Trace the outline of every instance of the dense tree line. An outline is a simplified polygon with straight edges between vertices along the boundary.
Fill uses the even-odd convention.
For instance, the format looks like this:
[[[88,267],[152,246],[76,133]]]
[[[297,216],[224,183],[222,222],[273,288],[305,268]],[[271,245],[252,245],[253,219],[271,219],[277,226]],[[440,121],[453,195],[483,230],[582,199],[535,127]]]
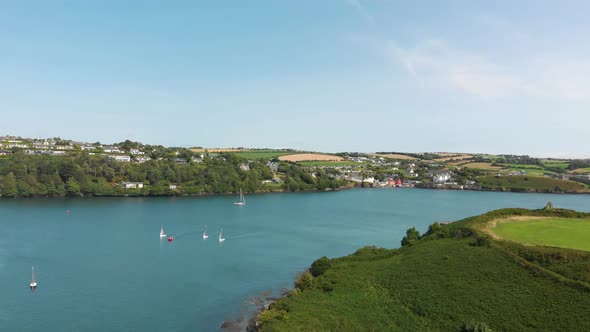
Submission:
[[[265,161],[254,161],[249,164],[250,170],[240,170],[240,164],[248,164],[246,160],[232,154],[228,154],[207,158],[198,164],[192,162],[186,149],[178,155],[163,147],[154,147],[150,155],[156,158],[143,163],[122,163],[103,155],[93,155],[83,152],[79,152],[64,156],[35,156],[27,155],[23,152],[17,152],[11,157],[0,159],[0,197],[22,197],[45,196],[53,197],[68,196],[88,196],[151,195],[215,194],[236,192],[241,188],[246,192],[251,192],[274,189],[297,190],[321,190],[340,187],[346,183],[334,180],[326,173],[319,171],[313,175],[294,164],[280,165],[279,176],[285,180],[278,184],[263,184],[262,180],[269,180],[276,176],[267,165]],[[124,189],[121,182],[142,182],[145,186],[139,189]],[[166,158],[157,156],[175,157],[187,162],[179,163],[172,158]],[[177,184],[177,189],[170,189],[169,184]],[[126,148],[131,148],[133,144],[129,144]]]
[[[572,170],[578,169],[581,168],[590,168],[590,160],[586,159],[587,160],[581,160],[575,159],[577,160],[571,160],[567,168],[567,169]]]

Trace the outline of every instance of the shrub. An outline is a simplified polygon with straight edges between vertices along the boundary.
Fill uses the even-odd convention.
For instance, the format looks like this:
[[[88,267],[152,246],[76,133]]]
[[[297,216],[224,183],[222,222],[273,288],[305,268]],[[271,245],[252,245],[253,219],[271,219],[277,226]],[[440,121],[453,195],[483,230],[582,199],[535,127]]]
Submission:
[[[420,233],[414,226],[406,231],[406,236],[402,239],[401,244],[403,246],[407,246],[412,245],[417,241],[420,239]]]
[[[310,272],[313,277],[318,277],[323,274],[331,267],[331,263],[330,259],[324,256],[319,259],[313,262],[310,268]]]
[[[474,320],[471,320],[467,322],[463,322],[460,329],[461,332],[493,332],[493,330],[484,322],[478,322]]]
[[[306,271],[300,275],[295,282],[295,288],[299,289],[302,291],[311,287],[313,283],[313,275],[308,271]]]

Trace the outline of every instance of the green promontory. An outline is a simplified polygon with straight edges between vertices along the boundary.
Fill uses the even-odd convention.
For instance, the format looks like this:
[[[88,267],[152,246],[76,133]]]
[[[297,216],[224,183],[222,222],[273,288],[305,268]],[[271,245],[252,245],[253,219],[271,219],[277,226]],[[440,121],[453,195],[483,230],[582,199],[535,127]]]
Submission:
[[[432,224],[427,233],[415,241],[406,239],[406,246],[392,250],[367,246],[348,256],[329,260],[322,258],[312,265],[312,271],[302,274],[296,283],[296,288],[286,297],[279,300],[253,320],[250,329],[270,331],[590,331],[590,321],[587,317],[590,310],[590,252],[542,246],[527,246],[514,242],[494,239],[489,234],[489,224],[495,220],[521,216],[579,219],[588,218],[590,214],[554,208],[541,210],[509,209],[498,210],[445,225]],[[412,229],[407,236],[414,238],[416,234]]]

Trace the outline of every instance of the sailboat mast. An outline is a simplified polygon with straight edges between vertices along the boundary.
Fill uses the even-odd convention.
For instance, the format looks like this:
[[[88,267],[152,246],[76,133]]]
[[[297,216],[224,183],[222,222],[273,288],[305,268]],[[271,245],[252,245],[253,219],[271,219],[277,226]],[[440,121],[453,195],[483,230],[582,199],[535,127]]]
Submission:
[[[34,271],[35,273],[34,269],[34,265],[32,268],[32,283],[35,283],[35,275]]]

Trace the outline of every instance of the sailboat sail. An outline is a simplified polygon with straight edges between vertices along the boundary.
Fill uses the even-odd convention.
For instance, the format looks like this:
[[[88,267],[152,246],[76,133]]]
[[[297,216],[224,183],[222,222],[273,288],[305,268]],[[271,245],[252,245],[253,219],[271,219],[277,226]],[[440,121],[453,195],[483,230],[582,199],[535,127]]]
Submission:
[[[239,201],[234,203],[236,205],[240,206],[244,206],[245,204],[245,200],[241,187],[240,190]]]
[[[33,291],[37,286],[36,279],[35,281],[35,276],[34,265],[32,268],[32,276],[30,286],[30,287]]]
[[[160,234],[160,238],[162,238],[166,236],[165,232],[164,231],[163,225],[162,224]]]

